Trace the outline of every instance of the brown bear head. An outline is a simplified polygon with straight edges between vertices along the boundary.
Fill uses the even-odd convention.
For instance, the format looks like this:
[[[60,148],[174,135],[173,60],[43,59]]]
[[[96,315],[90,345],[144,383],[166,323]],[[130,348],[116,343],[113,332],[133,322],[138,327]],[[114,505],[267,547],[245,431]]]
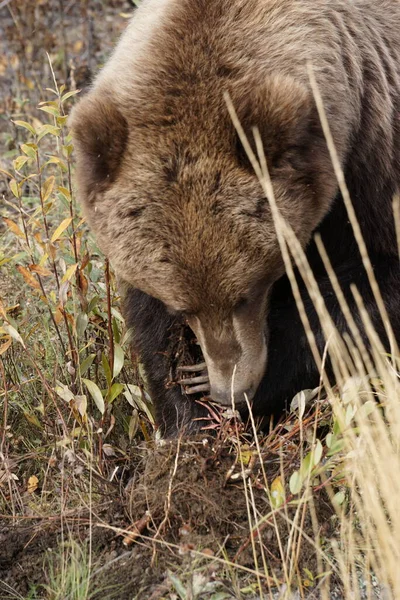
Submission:
[[[82,99],[72,114],[71,123],[78,155],[77,176],[80,196],[89,222],[97,236],[98,243],[110,260],[117,274],[133,286],[162,301],[170,311],[184,315],[198,338],[207,364],[213,398],[225,404],[231,403],[231,389],[240,404],[245,392],[251,400],[265,371],[268,334],[266,327],[269,294],[273,283],[285,272],[269,205],[231,121],[222,89],[212,81],[188,80],[182,83],[176,74],[164,74],[162,85],[148,77],[128,99],[101,84]],[[336,186],[312,95],[308,87],[288,76],[272,73],[261,81],[245,76],[225,84],[239,119],[254,148],[253,126],[259,127],[279,209],[304,246],[329,208]]]

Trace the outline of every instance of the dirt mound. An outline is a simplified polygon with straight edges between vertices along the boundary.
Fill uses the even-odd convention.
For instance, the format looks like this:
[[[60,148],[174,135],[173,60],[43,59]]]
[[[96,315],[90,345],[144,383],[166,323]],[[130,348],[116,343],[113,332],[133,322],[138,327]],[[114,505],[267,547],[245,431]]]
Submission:
[[[186,586],[195,570],[203,576],[205,589],[222,589],[233,598],[237,596],[233,585],[232,570],[239,573],[242,589],[247,580],[254,583],[255,571],[259,571],[261,584],[265,591],[278,587],[285,582],[282,566],[293,551],[297,553],[297,569],[301,580],[303,569],[317,573],[317,561],[315,547],[299,538],[293,546],[293,529],[290,524],[298,518],[296,506],[288,505],[276,510],[271,509],[264,484],[260,458],[251,448],[238,454],[235,444],[205,438],[191,441],[167,443],[154,447],[141,447],[142,459],[131,466],[128,485],[124,487],[118,482],[108,489],[106,502],[101,504],[94,501],[89,509],[80,512],[66,511],[63,517],[57,516],[36,520],[20,519],[16,525],[9,524],[0,528],[0,583],[5,599],[9,590],[26,597],[35,588],[35,597],[50,597],[42,586],[49,583],[49,566],[65,552],[60,544],[74,540],[82,547],[92,547],[91,598],[146,599],[161,598],[164,593],[174,588],[170,573],[181,573]],[[324,524],[324,535],[330,536],[329,525],[333,510],[322,495],[316,506],[317,521]],[[269,486],[279,473],[279,456],[275,453],[267,453],[262,462]],[[313,529],[309,512],[302,509],[301,528],[313,538]],[[251,533],[249,524],[258,520],[258,527]],[[97,498],[97,490],[93,489],[93,498]]]

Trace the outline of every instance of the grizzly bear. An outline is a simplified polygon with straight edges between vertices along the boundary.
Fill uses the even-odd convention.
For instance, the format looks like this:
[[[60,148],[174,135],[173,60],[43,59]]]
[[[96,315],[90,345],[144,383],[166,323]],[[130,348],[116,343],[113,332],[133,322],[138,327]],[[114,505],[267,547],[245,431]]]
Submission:
[[[260,132],[278,207],[300,240],[333,320],[340,332],[347,332],[346,323],[316,248],[314,234],[319,232],[358,326],[363,326],[349,285],[356,284],[383,343],[388,343],[334,173],[310,83],[308,64],[313,67],[342,169],[395,335],[400,340],[400,272],[392,204],[400,179],[400,3],[396,0],[144,0],[105,67],[72,113],[71,122],[77,153],[77,178],[80,196],[89,223],[121,282],[125,316],[146,374],[161,433],[166,437],[199,431],[207,409],[195,399],[207,395],[221,405],[230,405],[232,392],[239,409],[248,397],[256,414],[278,413],[299,390],[317,386],[320,379],[285,271],[270,207],[232,123],[226,103],[226,91],[250,140],[255,125]],[[171,383],[170,334],[177,323],[188,323],[202,350],[203,364],[188,366],[187,388]],[[326,343],[317,315],[303,284],[301,291],[320,352]]]

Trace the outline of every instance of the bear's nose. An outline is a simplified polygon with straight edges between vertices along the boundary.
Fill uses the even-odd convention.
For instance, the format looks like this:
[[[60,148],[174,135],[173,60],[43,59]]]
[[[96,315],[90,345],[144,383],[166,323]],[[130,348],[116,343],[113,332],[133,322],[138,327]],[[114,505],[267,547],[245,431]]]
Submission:
[[[212,400],[224,406],[232,406],[232,390],[228,388],[220,389],[216,387],[211,385],[211,391],[210,395]],[[245,394],[250,402],[254,395],[254,391],[253,387],[249,387],[251,388],[243,389],[233,390],[233,397],[236,409],[244,408],[246,404]]]

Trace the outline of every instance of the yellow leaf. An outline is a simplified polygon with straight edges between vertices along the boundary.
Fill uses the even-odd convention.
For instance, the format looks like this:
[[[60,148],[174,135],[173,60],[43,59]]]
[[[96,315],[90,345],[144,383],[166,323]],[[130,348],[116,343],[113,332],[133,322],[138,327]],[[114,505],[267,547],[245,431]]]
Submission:
[[[32,144],[31,143],[27,144],[23,144],[21,145],[21,149],[29,158],[36,159],[37,149],[37,148],[36,144]]]
[[[28,160],[29,162],[29,157],[25,156],[19,156],[13,161],[13,165],[15,170],[18,171],[25,165]]]
[[[62,283],[69,281],[70,281],[76,270],[78,266],[78,264],[72,264],[74,265],[70,265],[66,271],[62,279]]]
[[[9,182],[9,186],[11,191],[16,198],[19,198],[20,194],[19,189],[19,187],[15,179],[13,179]]]
[[[54,176],[50,176],[44,183],[42,189],[42,198],[43,202],[47,202],[46,201],[50,196],[54,187],[55,178]]]
[[[26,239],[24,234],[17,224],[10,219],[3,217],[3,219],[10,231],[22,239]]]
[[[61,160],[62,159],[57,157],[59,156],[51,156],[47,162],[46,165],[50,165],[52,164],[56,165],[60,165],[60,167],[65,167],[65,162]]]
[[[253,454],[252,450],[247,446],[249,445],[243,445],[242,448],[240,455],[240,459],[239,459],[242,464],[246,466],[249,464]]]
[[[0,173],[2,173],[6,175],[11,179],[13,178],[13,175],[9,172],[4,169],[0,168]]]
[[[80,53],[83,47],[83,41],[79,40],[75,42],[73,48],[74,52],[78,54]]]
[[[57,240],[58,240],[61,235],[70,224],[72,220],[72,217],[67,217],[69,218],[64,219],[57,228],[54,232],[51,238],[51,242],[53,243]]]
[[[71,202],[71,195],[70,191],[66,188],[62,186],[60,186],[59,185],[58,190],[67,200],[67,201]]]
[[[27,420],[30,423],[36,427],[40,429],[42,429],[42,426],[39,420],[35,414],[31,414],[26,412],[23,412],[24,416]]]
[[[39,106],[39,110],[41,110],[56,117],[60,115],[59,110],[53,106]],[[48,104],[50,104],[49,102]]]
[[[38,486],[39,481],[37,477],[34,475],[30,477],[29,476],[27,488],[28,493],[34,493],[36,490]]]
[[[282,477],[278,477],[271,483],[271,503],[274,508],[278,508],[284,503],[285,499],[285,493],[281,478]]]
[[[37,134],[33,126],[30,124],[24,121],[21,121],[17,120],[12,122],[19,127],[22,127],[28,130],[33,135]]]

